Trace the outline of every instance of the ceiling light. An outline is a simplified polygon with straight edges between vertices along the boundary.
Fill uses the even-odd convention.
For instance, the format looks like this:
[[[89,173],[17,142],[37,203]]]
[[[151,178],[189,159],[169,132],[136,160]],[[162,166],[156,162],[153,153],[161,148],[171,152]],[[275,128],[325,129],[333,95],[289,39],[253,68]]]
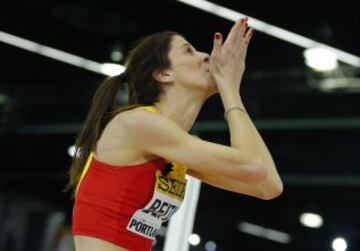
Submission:
[[[102,73],[109,76],[113,76],[121,74],[125,69],[125,67],[121,65],[112,63],[105,63],[101,65],[101,69],[100,67]]]
[[[345,251],[347,248],[347,243],[345,239],[340,237],[339,237],[335,239],[334,239],[332,243],[332,247],[334,251]]]
[[[189,243],[194,246],[199,245],[201,240],[199,235],[194,233],[190,235],[188,239]]]
[[[208,251],[215,251],[217,247],[216,243],[213,241],[207,241],[205,244],[205,250]]]
[[[335,53],[327,49],[323,48],[309,48],[311,49],[306,49],[303,54],[305,58],[305,61],[306,65],[310,67],[316,71],[328,71],[335,70],[338,66],[337,57]]]
[[[73,145],[69,147],[68,148],[68,154],[70,157],[74,157],[75,155],[75,153],[76,149],[74,145]],[[77,157],[81,156],[80,155],[80,148],[77,153]]]
[[[121,51],[115,50],[111,53],[111,58],[112,60],[117,62],[121,61],[123,57],[123,53]]]
[[[249,26],[256,30],[277,38],[299,46],[304,48],[321,47],[326,48],[336,54],[339,60],[345,63],[358,67],[360,67],[360,57],[335,48],[319,42],[298,34],[265,22],[247,15],[208,1],[204,0],[176,0],[178,1],[210,13],[228,20],[235,21],[245,16],[249,17]]]
[[[53,48],[44,45],[16,36],[10,34],[5,32],[0,31],[0,41],[19,48],[30,51],[34,53],[54,59],[59,61],[79,67],[87,70],[106,75],[111,76],[118,74],[119,70],[114,69],[115,67],[108,66],[85,58],[75,55]],[[119,65],[119,66],[118,69],[123,69],[119,67],[124,67]]]
[[[276,230],[268,228],[254,224],[246,222],[240,222],[238,226],[239,231],[249,234],[253,235],[284,244],[287,244],[291,242],[291,237],[289,234]]]
[[[358,78],[326,78],[320,80],[316,82],[315,81],[316,87],[323,91],[331,92],[332,91],[340,91],[352,93],[360,92],[360,79]]]
[[[124,55],[124,50],[122,44],[118,43],[116,44],[112,47],[110,56],[111,60],[115,62],[119,62],[123,59]]]
[[[302,213],[300,216],[300,221],[302,225],[311,228],[320,228],[323,224],[323,220],[321,216],[317,214],[313,213]]]

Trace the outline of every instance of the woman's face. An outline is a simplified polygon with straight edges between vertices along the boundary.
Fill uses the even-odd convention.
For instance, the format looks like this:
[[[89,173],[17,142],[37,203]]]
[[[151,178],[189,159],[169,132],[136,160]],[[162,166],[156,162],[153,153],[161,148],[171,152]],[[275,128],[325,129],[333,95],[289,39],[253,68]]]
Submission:
[[[209,61],[210,59],[209,54],[202,52],[198,51],[187,41],[182,37],[177,35],[172,38],[171,47],[169,53],[169,57],[171,64],[169,72],[172,77],[173,81],[184,86],[193,89],[200,89],[207,92],[209,95],[213,94],[217,92],[217,87],[214,79],[209,69]]]

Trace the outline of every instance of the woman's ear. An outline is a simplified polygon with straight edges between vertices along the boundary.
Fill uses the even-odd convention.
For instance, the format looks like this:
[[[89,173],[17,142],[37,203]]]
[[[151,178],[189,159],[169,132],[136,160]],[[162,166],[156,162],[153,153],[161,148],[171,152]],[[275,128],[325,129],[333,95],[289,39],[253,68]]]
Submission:
[[[155,79],[159,82],[164,82],[164,83],[168,82],[172,82],[173,80],[173,78],[171,72],[166,70],[155,70],[152,75],[153,75],[154,79]]]

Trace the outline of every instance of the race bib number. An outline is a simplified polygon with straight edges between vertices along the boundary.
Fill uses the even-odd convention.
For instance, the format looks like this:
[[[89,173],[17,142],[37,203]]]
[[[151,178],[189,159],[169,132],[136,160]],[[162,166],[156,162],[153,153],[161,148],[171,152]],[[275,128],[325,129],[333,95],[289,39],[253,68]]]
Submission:
[[[137,210],[131,218],[127,226],[127,230],[135,233],[147,238],[154,240],[157,229],[161,228],[162,223],[168,221],[171,217],[179,208],[184,198],[186,187],[186,181],[185,177],[186,171],[185,167],[173,163],[174,169],[168,175],[164,176],[160,170],[156,170],[156,179],[153,196],[144,208]]]

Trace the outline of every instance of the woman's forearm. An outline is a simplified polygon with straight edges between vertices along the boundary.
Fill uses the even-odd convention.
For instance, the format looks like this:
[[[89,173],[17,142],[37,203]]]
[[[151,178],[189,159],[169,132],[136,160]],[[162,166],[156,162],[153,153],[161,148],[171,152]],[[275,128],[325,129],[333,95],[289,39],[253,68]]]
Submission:
[[[253,125],[250,119],[246,113],[237,109],[232,109],[227,115],[227,120],[230,132],[230,145],[235,148],[241,150],[247,158],[244,162],[264,162],[259,153],[259,148],[261,143],[254,133]],[[227,111],[230,107],[235,106],[239,106],[246,110],[239,94],[228,91],[220,91],[220,95],[222,99],[224,110]]]
[[[230,136],[231,146],[239,149],[243,152],[245,152],[248,159],[245,161],[260,163],[266,170],[268,174],[268,179],[258,184],[258,186],[268,191],[274,191],[274,193],[281,192],[282,190],[282,183],[277,171],[274,161],[264,141],[248,114],[237,109],[233,109],[227,114],[227,119],[230,131]],[[220,92],[221,98],[222,98],[225,111],[232,106],[237,105],[243,108],[246,110],[239,94],[234,92]]]

